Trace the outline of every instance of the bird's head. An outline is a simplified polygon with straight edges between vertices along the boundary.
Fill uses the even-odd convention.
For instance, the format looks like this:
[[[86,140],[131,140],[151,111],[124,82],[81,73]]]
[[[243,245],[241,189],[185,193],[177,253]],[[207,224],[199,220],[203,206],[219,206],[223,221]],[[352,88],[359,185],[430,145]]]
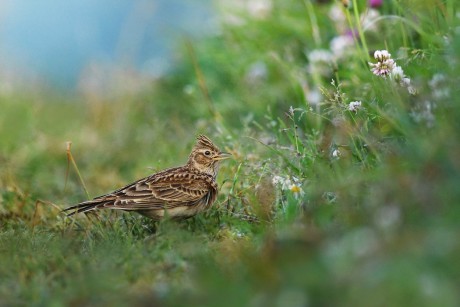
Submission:
[[[219,167],[220,161],[228,158],[232,155],[222,151],[215,145],[212,142],[209,138],[203,135],[197,136],[197,142],[193,148],[191,153],[187,164],[191,167],[201,172],[206,173],[215,177],[217,174]]]

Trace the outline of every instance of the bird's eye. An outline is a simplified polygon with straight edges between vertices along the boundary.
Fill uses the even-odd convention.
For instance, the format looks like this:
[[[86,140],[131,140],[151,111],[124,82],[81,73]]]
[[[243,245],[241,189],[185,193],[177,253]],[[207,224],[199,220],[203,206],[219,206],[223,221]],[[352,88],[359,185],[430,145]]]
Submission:
[[[208,150],[203,153],[207,156],[210,156],[211,152]]]

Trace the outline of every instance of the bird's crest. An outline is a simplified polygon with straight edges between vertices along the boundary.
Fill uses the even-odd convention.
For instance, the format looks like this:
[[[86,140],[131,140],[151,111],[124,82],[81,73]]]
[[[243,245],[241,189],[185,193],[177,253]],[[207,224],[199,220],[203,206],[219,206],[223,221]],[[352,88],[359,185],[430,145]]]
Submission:
[[[214,151],[218,152],[220,151],[218,147],[212,143],[212,142],[207,136],[203,135],[199,135],[197,138],[197,142],[195,146],[196,149],[205,148],[213,149]]]

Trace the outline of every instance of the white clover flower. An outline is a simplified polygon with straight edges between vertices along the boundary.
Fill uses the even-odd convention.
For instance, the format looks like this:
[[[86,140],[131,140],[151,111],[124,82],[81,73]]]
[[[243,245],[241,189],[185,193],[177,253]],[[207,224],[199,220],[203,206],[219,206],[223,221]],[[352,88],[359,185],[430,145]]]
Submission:
[[[401,67],[396,65],[391,72],[390,77],[391,75],[391,78],[398,82],[401,82],[405,76],[403,71]]]
[[[352,37],[348,35],[341,35],[333,38],[330,42],[330,48],[334,57],[337,59],[341,59],[345,57],[350,54],[350,53],[353,49],[352,48],[354,45],[354,41]]]
[[[379,62],[375,63],[377,64],[369,63],[370,64],[372,68],[371,70],[375,75],[385,77],[389,75],[393,69],[395,65],[395,64],[394,60],[390,59]]]
[[[417,89],[411,85],[411,81],[410,78],[404,77],[400,82],[400,84],[401,86],[406,88],[411,95],[413,95],[417,94]]]
[[[435,73],[432,78],[428,83],[431,89],[434,90],[440,86],[444,83],[445,83],[447,79],[445,75],[440,73]]]
[[[383,61],[393,61],[393,68],[389,71],[389,75],[391,79],[398,83],[402,87],[406,88],[411,95],[415,95],[417,92],[416,88],[411,85],[411,79],[406,76],[405,75],[403,69],[395,63],[392,59],[388,59],[387,56],[392,56],[388,53],[389,54],[383,54],[379,53],[376,57],[378,56],[382,59],[387,59]],[[377,70],[377,65],[381,62],[378,63],[373,65],[372,71],[375,73],[373,74],[380,75],[373,70]],[[384,77],[387,75],[383,74],[379,74]]]
[[[330,19],[334,25],[338,33],[342,33],[346,31],[348,29],[346,16],[343,9],[342,5],[339,4],[339,3],[335,3],[337,4],[332,5],[329,10],[328,15]]]
[[[315,49],[308,53],[308,58],[310,62],[310,63],[314,63],[323,62],[328,63],[332,61],[333,60],[333,56],[331,52],[329,50],[323,49]]]
[[[343,11],[342,7],[337,3],[337,4],[331,6],[329,10],[328,15],[331,20],[335,22],[341,22],[346,23],[346,16]]]
[[[450,89],[447,85],[447,79],[445,75],[440,73],[436,73],[438,74],[433,75],[432,79],[430,80],[428,84],[431,90],[431,91],[433,98],[438,99],[448,98],[450,95]]]
[[[391,79],[392,79],[396,82],[397,82],[403,87],[407,88],[409,92],[416,90],[411,86],[411,82],[410,78],[406,77],[403,70],[400,66],[395,65],[395,66],[391,72],[390,75]]]
[[[391,54],[386,50],[378,50],[374,52],[374,58],[379,62],[375,63],[370,63],[368,64],[372,67],[371,70],[375,75],[380,76],[385,78],[387,76],[391,74],[395,67],[397,67],[395,61],[391,58]]]
[[[308,53],[307,55],[309,62],[308,69],[309,73],[314,74],[319,74],[325,76],[329,75],[332,71],[331,66],[334,60],[334,56],[329,50],[323,49],[315,49]]]
[[[433,109],[434,104],[433,103],[429,101],[425,101],[425,102],[417,104],[412,110],[410,114],[414,121],[418,123],[425,123],[427,127],[431,128],[432,127],[434,126],[435,120],[435,116],[432,111]]]
[[[361,15],[361,23],[366,31],[374,31],[378,30],[378,28],[376,24],[376,20],[380,17],[380,14],[378,10],[374,9],[367,9],[366,12]]]
[[[362,106],[362,102],[360,101],[353,101],[351,102],[350,102],[348,106],[348,110],[356,113],[361,107]]]
[[[386,50],[376,50],[374,53],[374,58],[380,62],[382,62],[386,60],[391,59],[391,54]]]
[[[406,87],[409,87],[411,82],[411,80],[409,78],[405,77],[403,79],[402,77],[401,84],[402,85]]]

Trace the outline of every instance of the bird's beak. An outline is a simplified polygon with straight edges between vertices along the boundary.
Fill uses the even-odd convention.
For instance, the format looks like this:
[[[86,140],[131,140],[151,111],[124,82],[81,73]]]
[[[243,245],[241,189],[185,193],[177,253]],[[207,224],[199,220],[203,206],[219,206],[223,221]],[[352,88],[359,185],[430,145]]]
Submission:
[[[225,152],[220,152],[216,157],[215,155],[214,160],[222,160],[230,158],[232,155],[229,153]]]

